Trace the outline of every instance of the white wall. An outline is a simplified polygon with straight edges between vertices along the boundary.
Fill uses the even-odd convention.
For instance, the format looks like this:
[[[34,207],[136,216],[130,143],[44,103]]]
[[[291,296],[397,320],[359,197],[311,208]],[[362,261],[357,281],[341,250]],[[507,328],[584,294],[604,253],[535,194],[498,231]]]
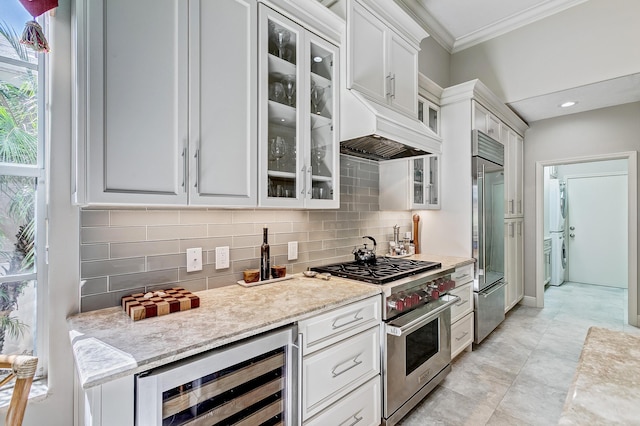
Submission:
[[[640,57],[638,53],[640,0],[590,0],[567,10],[504,35],[452,55],[451,62],[451,83],[456,84],[478,78],[507,103],[586,84],[605,80],[638,72],[640,68]]]
[[[561,165],[557,167],[559,179],[564,180],[568,175],[587,174],[610,173],[627,173],[628,171],[627,160],[621,159],[617,160],[612,160]]]
[[[427,37],[420,43],[419,62],[419,71],[428,77],[442,88],[450,86],[450,69],[451,55],[436,41],[431,37]]]
[[[536,256],[535,247],[536,233],[543,230],[536,230],[535,207],[535,167],[537,161],[550,161],[629,151],[637,151],[640,147],[640,102],[617,106],[530,123],[530,127],[525,134],[524,153],[524,197],[525,215],[524,254],[525,296],[536,297],[535,268]]]

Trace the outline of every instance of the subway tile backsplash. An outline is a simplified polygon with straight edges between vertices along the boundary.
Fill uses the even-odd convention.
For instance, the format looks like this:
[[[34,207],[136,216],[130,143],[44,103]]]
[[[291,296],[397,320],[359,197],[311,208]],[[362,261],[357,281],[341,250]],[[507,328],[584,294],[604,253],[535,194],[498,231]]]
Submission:
[[[398,224],[403,232],[412,230],[411,211],[379,212],[378,162],[341,156],[341,204],[338,210],[215,209],[189,208],[178,209],[140,208],[133,209],[121,208],[105,209],[89,208],[81,210],[81,277],[84,283],[80,290],[81,311],[88,311],[119,305],[121,297],[133,293],[167,288],[178,285],[196,291],[236,284],[242,277],[242,270],[249,268],[258,268],[263,225],[269,227],[269,240],[272,264],[286,264],[288,273],[298,273],[314,265],[353,260],[352,249],[363,244],[362,236],[369,235],[377,239],[379,253],[387,250],[387,242],[393,238],[393,226]],[[203,247],[203,271],[186,272],[186,248]],[[230,268],[215,270],[215,247],[230,246]],[[298,241],[298,260],[287,261],[287,245],[288,241]]]

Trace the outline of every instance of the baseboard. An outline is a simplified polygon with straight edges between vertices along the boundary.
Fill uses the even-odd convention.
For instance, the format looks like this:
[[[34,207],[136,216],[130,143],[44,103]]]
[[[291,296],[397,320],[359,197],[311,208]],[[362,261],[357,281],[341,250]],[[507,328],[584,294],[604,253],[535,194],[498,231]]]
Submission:
[[[537,305],[537,301],[536,297],[528,296],[524,296],[520,303],[525,306],[530,307],[538,307]]]

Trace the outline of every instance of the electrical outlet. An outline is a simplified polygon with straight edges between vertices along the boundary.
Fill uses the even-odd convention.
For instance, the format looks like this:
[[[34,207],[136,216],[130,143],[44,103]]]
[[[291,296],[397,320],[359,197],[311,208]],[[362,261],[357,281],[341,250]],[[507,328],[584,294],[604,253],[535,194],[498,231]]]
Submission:
[[[216,247],[216,269],[220,269],[229,268],[229,246],[224,246],[220,247]]]
[[[296,260],[298,257],[298,242],[296,241],[290,241],[292,242],[288,242],[288,260]]]
[[[201,271],[203,269],[202,262],[202,248],[191,248],[186,250],[186,255],[187,263],[186,261],[187,268],[187,272]]]

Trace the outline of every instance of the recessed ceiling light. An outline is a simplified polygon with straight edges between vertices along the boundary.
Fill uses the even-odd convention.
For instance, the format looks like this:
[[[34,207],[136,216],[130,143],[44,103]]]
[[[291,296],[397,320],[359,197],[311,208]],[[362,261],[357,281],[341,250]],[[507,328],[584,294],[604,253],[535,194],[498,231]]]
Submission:
[[[313,59],[313,61],[317,63],[322,62],[323,58],[319,56],[315,56]]]
[[[281,122],[285,122],[286,120],[283,118],[281,118]]]
[[[571,107],[577,104],[577,102],[575,101],[568,101],[561,104],[560,105],[561,108],[566,108]]]

